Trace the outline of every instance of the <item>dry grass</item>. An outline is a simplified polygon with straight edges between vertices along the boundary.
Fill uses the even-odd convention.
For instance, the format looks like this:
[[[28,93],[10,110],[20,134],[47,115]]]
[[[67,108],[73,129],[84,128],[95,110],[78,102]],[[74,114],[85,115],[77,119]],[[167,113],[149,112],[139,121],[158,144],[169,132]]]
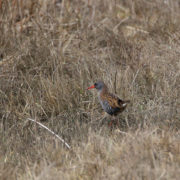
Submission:
[[[0,114],[1,118],[0,125],[0,179],[39,179],[158,179],[178,179],[180,175],[180,59],[180,5],[178,0],[171,1],[157,0],[148,1],[140,0],[135,1],[83,0],[66,0],[59,1],[45,0],[0,0],[0,82]],[[98,79],[102,79],[107,83],[112,91],[117,93],[121,98],[130,99],[131,103],[126,110],[118,118],[120,125],[111,131],[107,125],[110,117],[102,118],[101,108],[97,101],[95,90],[88,93],[85,89]],[[27,120],[27,118],[36,119],[51,129],[70,144],[72,149],[68,150],[61,142],[37,125]]]

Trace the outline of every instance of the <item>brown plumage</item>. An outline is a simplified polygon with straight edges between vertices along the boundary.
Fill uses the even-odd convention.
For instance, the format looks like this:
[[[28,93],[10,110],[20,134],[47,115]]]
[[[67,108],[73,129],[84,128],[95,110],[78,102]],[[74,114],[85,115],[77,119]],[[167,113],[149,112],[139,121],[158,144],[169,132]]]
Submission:
[[[105,112],[106,112],[111,115],[113,115],[115,116],[124,111],[127,105],[128,102],[129,104],[129,101],[124,101],[120,99],[120,98],[113,94],[109,92],[108,88],[107,87],[104,83],[105,82],[100,81],[96,83],[92,86],[87,89],[96,88],[98,91],[98,95],[99,101],[101,105]]]

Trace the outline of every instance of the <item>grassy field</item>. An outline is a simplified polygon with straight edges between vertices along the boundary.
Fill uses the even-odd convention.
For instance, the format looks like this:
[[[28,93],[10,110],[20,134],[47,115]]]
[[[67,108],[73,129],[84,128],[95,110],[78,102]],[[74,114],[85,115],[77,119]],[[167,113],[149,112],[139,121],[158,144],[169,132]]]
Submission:
[[[149,1],[143,0],[57,0],[0,0],[0,133],[0,180],[54,180],[58,179],[81,180],[108,179],[117,180],[121,179],[128,180],[151,179],[166,180],[179,179],[180,175],[180,5],[179,0],[153,0]],[[123,99],[129,99],[131,102],[123,113],[118,116],[119,125],[110,130],[108,124],[112,118],[104,115],[97,98],[96,90],[86,91],[86,88],[98,80],[102,80],[109,86],[110,90]],[[70,150],[60,141],[39,125],[27,120],[30,118],[43,124],[56,133],[70,145]]]

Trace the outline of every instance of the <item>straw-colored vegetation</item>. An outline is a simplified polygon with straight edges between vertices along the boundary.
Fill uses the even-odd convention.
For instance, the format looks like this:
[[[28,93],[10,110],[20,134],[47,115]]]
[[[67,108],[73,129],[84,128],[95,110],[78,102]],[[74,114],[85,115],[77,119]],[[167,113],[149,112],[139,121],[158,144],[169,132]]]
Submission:
[[[0,7],[0,143],[0,179],[20,180],[79,179],[115,179],[136,179],[179,179],[180,175],[180,5],[179,0],[125,0],[25,0],[0,0]],[[98,102],[96,90],[86,91],[87,87],[99,79],[103,80],[109,87],[114,92],[122,99],[129,99],[131,102],[125,111],[117,117],[119,122],[117,126],[112,129],[108,127],[108,123],[112,118],[108,116],[104,117],[103,112]],[[30,118],[42,123],[60,136],[71,146],[70,151],[60,140],[38,125],[26,119]]]

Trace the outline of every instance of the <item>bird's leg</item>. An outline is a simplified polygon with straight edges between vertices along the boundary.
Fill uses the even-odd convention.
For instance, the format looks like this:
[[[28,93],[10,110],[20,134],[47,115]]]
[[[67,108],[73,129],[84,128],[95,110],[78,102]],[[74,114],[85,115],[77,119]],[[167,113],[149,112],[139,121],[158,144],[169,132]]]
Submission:
[[[115,116],[112,116],[112,120],[110,121],[109,126],[110,127],[112,128],[112,126],[117,126],[117,120]]]
[[[112,127],[112,119],[108,124],[109,127]]]

